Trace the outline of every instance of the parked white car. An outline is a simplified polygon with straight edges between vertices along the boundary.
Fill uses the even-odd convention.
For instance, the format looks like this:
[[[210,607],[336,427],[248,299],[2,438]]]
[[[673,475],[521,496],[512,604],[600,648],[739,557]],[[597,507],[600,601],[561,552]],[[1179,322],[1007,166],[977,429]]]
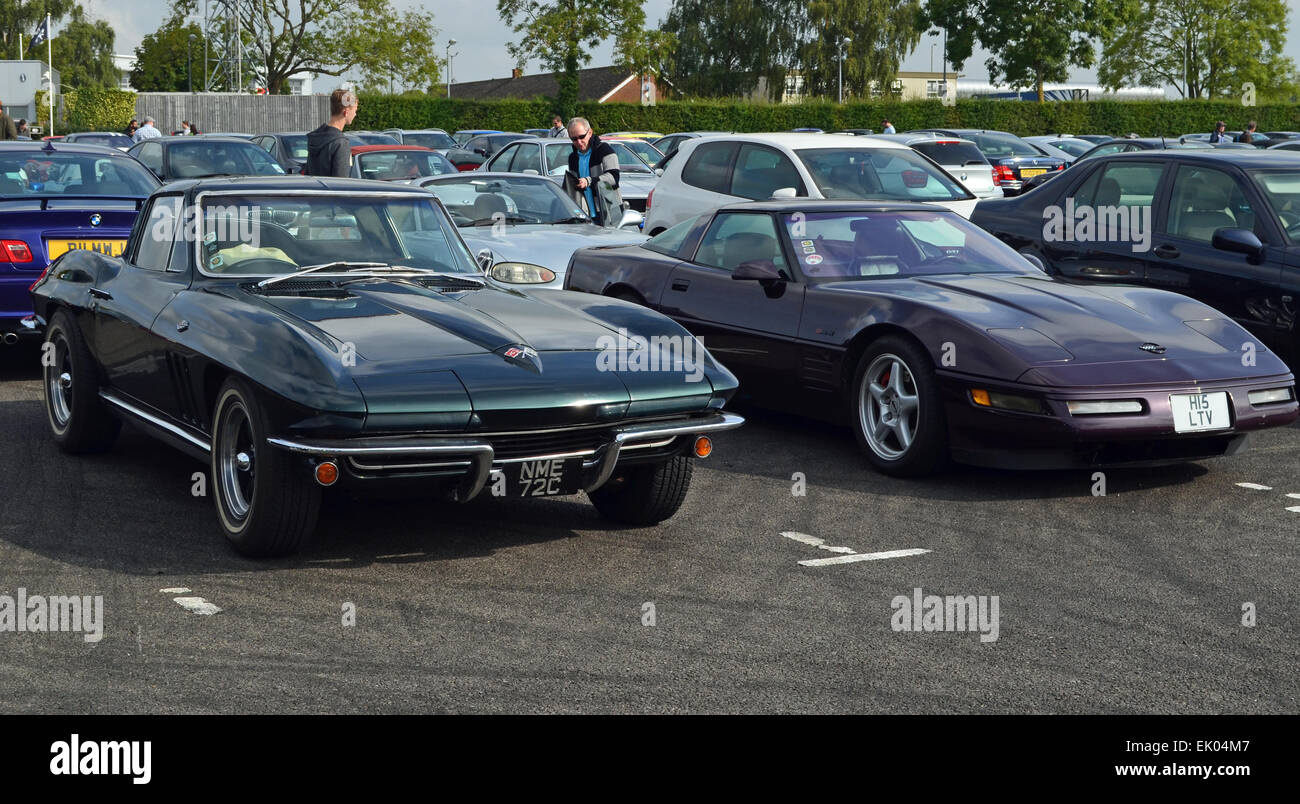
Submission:
[[[968,139],[923,133],[918,134],[866,135],[875,139],[899,143],[907,146],[929,158],[958,180],[979,199],[1004,197],[1003,190],[993,182],[993,168],[976,144]]]
[[[954,177],[905,145],[866,137],[802,133],[763,133],[722,135],[686,140],[668,163],[648,202],[645,232],[654,235],[686,219],[743,199],[760,200],[779,195],[820,199],[888,200],[936,203],[969,218],[978,199]]]

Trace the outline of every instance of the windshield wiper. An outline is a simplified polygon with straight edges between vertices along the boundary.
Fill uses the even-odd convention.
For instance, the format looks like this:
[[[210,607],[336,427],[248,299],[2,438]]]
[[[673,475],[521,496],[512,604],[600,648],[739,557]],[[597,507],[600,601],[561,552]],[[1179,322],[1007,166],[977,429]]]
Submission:
[[[474,226],[490,225],[495,224],[498,220],[506,222],[517,223],[527,223],[528,219],[518,216],[504,216],[499,218],[483,218],[472,221],[469,225]]]
[[[311,274],[319,278],[338,279],[360,279],[359,273],[387,274],[396,278],[422,278],[442,279],[457,282],[466,282],[480,286],[485,286],[485,282],[472,275],[457,275],[428,269],[402,265],[374,262],[355,262],[339,261],[304,267],[295,272],[265,279],[257,283],[257,288],[264,288],[282,281]]]
[[[260,288],[288,279],[298,277],[306,274],[335,269],[342,269],[346,271],[361,269],[369,269],[389,267],[388,263],[374,262],[362,262],[336,261],[335,262],[325,263],[301,267],[295,272],[274,277],[263,280],[256,285]]]
[[[550,221],[547,223],[556,224],[561,224],[584,223],[591,222],[591,218],[584,216],[575,216],[558,220]]]

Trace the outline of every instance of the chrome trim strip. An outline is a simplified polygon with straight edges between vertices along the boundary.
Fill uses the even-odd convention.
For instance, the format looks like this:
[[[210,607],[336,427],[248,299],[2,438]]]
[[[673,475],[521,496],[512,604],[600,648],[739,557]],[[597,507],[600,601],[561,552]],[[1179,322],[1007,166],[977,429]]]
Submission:
[[[624,445],[627,441],[641,438],[688,435],[697,435],[734,429],[744,424],[744,418],[735,414],[727,413],[720,413],[705,419],[672,425],[658,425],[654,424],[634,425],[618,429],[612,442],[603,448],[596,479],[585,490],[589,492],[597,489],[609,480],[612,475]]]
[[[360,471],[384,471],[391,470],[434,469],[465,468],[472,466],[472,462],[467,460],[444,462],[408,464],[363,464],[354,457],[350,457],[346,460],[350,466]]]
[[[424,454],[468,456],[471,468],[455,493],[455,500],[461,502],[469,501],[480,492],[488,480],[493,460],[494,450],[490,444],[481,440],[463,439],[441,439],[434,441],[426,439],[416,443],[355,447],[339,441],[297,442],[282,438],[267,438],[268,443],[296,453],[319,456],[332,456]]]
[[[139,419],[183,440],[206,453],[211,453],[211,444],[197,438],[178,426],[157,417],[119,398],[108,391],[100,390],[99,395],[101,399],[114,405]]]

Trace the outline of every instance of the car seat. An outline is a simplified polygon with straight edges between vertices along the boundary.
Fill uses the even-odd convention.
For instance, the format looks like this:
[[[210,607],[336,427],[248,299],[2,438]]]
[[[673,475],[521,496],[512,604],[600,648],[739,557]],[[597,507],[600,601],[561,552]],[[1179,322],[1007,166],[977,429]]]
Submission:
[[[474,220],[491,220],[496,212],[508,216],[508,207],[504,198],[495,193],[479,194],[474,203]]]

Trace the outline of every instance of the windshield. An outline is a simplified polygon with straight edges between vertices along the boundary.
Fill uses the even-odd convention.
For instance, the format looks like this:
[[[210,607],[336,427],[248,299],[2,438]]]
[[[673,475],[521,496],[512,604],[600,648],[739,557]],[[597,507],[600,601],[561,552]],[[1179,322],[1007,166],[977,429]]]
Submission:
[[[979,150],[973,143],[950,139],[946,140],[925,141],[912,143],[911,147],[941,165],[950,166],[987,166],[988,162]]]
[[[304,267],[338,261],[373,262],[451,273],[479,275],[479,268],[449,222],[430,197],[410,194],[395,195],[340,193],[313,195],[279,195],[272,193],[205,194],[200,202],[202,271],[209,275],[278,275],[292,273]]]
[[[455,141],[449,134],[438,132],[403,132],[403,143],[417,145],[434,149],[450,149],[458,146]]]
[[[105,147],[128,148],[133,144],[132,139],[124,135],[111,133],[80,134],[75,136],[74,141],[80,143],[107,146]]]
[[[1006,245],[956,214],[941,210],[926,211],[792,213],[783,216],[783,229],[792,253],[798,256],[801,270],[812,281],[909,277],[940,274],[1006,273],[1032,275],[1040,273]]]
[[[169,167],[167,175],[173,178],[181,178],[220,175],[281,175],[286,172],[263,149],[249,142],[209,141],[179,142],[171,144],[167,151]]]
[[[547,224],[585,222],[589,220],[583,211],[553,182],[547,179],[523,177],[475,178],[467,177],[456,181],[448,180],[428,183],[423,186],[442,201],[458,226],[485,226],[499,222],[507,224]]]
[[[307,160],[308,156],[308,146],[306,134],[302,135],[281,135],[281,139],[286,153],[293,159],[301,161]]]
[[[643,140],[621,140],[616,142],[622,145],[636,156],[642,162],[651,167],[657,164],[659,160],[665,155],[653,146]]]
[[[945,174],[924,157],[908,148],[859,148],[842,148],[800,149],[795,152],[807,168],[824,198],[920,201],[945,201],[966,200],[974,198],[966,189]]]
[[[986,157],[990,160],[1017,157],[1043,157],[1041,153],[1029,143],[1013,135],[1007,134],[989,133],[985,132],[962,135],[968,139],[974,141]]]
[[[148,170],[132,158],[125,156],[116,157],[105,154],[83,154],[33,149],[27,152],[7,150],[0,153],[0,197],[20,196],[85,195],[143,197],[152,193],[159,183]]]
[[[1300,243],[1300,171],[1293,169],[1256,170],[1250,174],[1264,196],[1272,213],[1280,223],[1289,242]]]
[[[653,174],[653,170],[632,151],[625,142],[617,141],[612,141],[607,143],[617,154],[619,162],[619,171],[627,173],[636,173]]]
[[[1085,153],[1093,147],[1093,143],[1077,139],[1062,139],[1053,141],[1048,144],[1061,150],[1076,158]]]
[[[435,151],[394,150],[388,151],[363,152],[354,156],[362,178],[392,181],[458,172],[450,162]]]

